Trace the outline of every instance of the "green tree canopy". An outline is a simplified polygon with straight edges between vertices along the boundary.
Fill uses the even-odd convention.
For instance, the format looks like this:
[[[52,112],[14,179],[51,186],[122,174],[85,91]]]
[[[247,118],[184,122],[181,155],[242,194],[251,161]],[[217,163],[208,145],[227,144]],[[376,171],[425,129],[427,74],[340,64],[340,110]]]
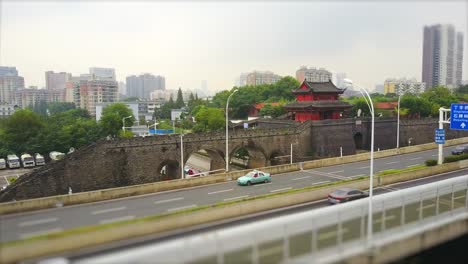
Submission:
[[[15,111],[13,115],[6,120],[3,124],[1,129],[2,131],[0,134],[0,142],[2,142],[3,148],[7,149],[15,153],[20,154],[23,152],[28,151],[30,148],[29,142],[37,135],[44,126],[44,122],[39,115],[35,113],[30,110],[26,109],[27,110],[19,110]]]
[[[179,87],[177,94],[177,98],[175,103],[175,107],[177,108],[181,108],[185,106],[185,104],[183,100],[183,96],[181,88]]]
[[[135,118],[132,113],[131,109],[126,105],[122,103],[114,103],[104,108],[102,114],[101,118],[100,123],[102,130],[105,135],[111,135],[115,136],[119,135],[119,132],[122,128],[124,121],[126,127],[132,126],[135,120]],[[125,121],[122,120],[126,117],[131,117],[125,119]]]
[[[193,128],[194,132],[200,132],[211,131],[222,130],[225,125],[225,120],[224,113],[221,109],[209,107],[201,106],[197,113],[195,117],[196,123]]]

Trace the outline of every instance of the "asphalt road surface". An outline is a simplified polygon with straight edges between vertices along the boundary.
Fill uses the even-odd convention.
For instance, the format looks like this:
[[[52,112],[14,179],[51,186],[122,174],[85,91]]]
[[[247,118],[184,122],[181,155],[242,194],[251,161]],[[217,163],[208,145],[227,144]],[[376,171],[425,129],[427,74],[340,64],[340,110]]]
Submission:
[[[271,183],[248,186],[238,186],[235,181],[145,195],[125,198],[108,201],[71,206],[4,216],[0,216],[0,241],[2,242],[31,237],[37,235],[56,232],[76,227],[108,223],[153,215],[160,213],[176,211],[197,206],[214,204],[223,201],[229,201],[271,193],[285,191],[290,189],[299,188],[368,175],[370,161],[359,162],[281,174],[274,175]],[[437,149],[426,151],[383,158],[374,160],[374,173],[376,174],[380,171],[391,169],[399,169],[422,164],[428,159],[436,159]],[[444,148],[444,155],[448,155],[454,146]]]

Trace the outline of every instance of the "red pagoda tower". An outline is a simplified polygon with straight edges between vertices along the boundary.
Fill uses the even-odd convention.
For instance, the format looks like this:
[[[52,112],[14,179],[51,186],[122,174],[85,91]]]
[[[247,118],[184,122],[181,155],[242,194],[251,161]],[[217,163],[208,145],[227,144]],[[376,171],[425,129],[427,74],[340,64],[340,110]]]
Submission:
[[[301,122],[309,120],[340,119],[342,116],[346,116],[346,112],[353,106],[349,103],[338,100],[340,94],[342,94],[346,90],[337,88],[331,81],[325,82],[314,82],[304,81],[299,87],[291,92],[295,94],[297,102],[285,105],[284,108],[288,111],[288,115],[292,117],[293,120]]]

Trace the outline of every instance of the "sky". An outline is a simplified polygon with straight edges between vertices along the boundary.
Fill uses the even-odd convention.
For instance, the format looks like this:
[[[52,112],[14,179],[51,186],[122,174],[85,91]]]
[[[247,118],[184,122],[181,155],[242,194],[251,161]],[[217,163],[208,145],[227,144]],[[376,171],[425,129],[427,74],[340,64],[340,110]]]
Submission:
[[[45,86],[45,71],[70,72],[74,75],[88,72],[88,67],[108,67],[115,68],[118,81],[125,81],[125,77],[134,74],[149,73],[166,76],[166,89],[196,89],[201,87],[202,80],[207,80],[208,89],[213,92],[232,88],[241,72],[269,70],[283,76],[294,76],[297,69],[303,65],[326,68],[334,73],[343,72],[357,85],[373,90],[376,84],[382,84],[386,78],[414,78],[421,80],[423,26],[437,23],[453,25],[464,34],[464,66],[463,79],[468,80],[467,17],[468,5],[466,1],[327,1],[218,1],[102,1],[26,1],[0,0],[1,8],[0,43],[0,66],[15,66],[25,79],[25,86]]]

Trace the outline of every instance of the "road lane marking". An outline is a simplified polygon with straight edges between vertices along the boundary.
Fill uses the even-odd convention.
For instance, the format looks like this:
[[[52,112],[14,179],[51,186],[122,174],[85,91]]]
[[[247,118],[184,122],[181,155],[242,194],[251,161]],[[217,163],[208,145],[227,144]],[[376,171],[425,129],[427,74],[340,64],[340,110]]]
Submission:
[[[436,154],[432,154],[434,155],[430,155],[434,157],[439,155]]]
[[[357,168],[359,169],[366,169],[371,167],[369,166],[366,166],[362,167]]]
[[[181,207],[173,208],[166,210],[169,212],[180,210],[185,209],[192,208],[198,206],[195,204],[190,205]]]
[[[228,189],[224,190],[216,191],[208,193],[208,195],[220,193],[232,191],[234,189]]]
[[[311,170],[305,171],[306,170],[302,171],[310,174],[314,174],[322,176],[324,176],[332,178],[338,179],[342,180],[347,178],[346,177],[337,175],[335,175],[328,173],[321,172],[319,171]]]
[[[309,178],[311,178],[311,176],[306,176],[304,177],[303,177],[292,179],[294,181],[295,180],[299,180]]]
[[[269,191],[273,193],[274,192],[278,192],[288,190],[293,188],[291,187],[285,187],[287,188],[283,188]]]
[[[44,218],[46,219],[42,219],[29,221],[22,222],[17,225],[20,227],[32,226],[34,225],[43,224],[47,223],[54,222],[58,221],[58,218]]]
[[[356,178],[364,176],[367,176],[364,174],[358,174],[360,175],[355,175],[347,177],[348,178]]]
[[[266,185],[272,184],[270,181],[269,183],[265,183],[257,185],[251,185],[254,187],[260,187]]]
[[[399,161],[395,161],[393,162],[389,162],[385,164],[394,164],[399,163]]]
[[[229,201],[241,199],[249,197],[249,195],[243,195],[245,196],[241,196],[229,198],[224,199],[223,201]]]
[[[423,164],[415,164],[406,166],[407,167],[413,167],[418,166]]]
[[[103,220],[99,221],[99,224],[106,224],[116,222],[122,221],[135,219],[137,217],[130,215],[128,216],[120,217],[108,219]]]
[[[158,204],[170,202],[175,201],[182,200],[185,198],[183,197],[178,197],[176,198],[175,198],[164,200],[155,201],[154,204]]]
[[[39,231],[34,232],[26,233],[21,234],[20,237],[22,239],[28,238],[40,235],[42,235],[51,233],[60,232],[64,230],[61,228],[53,228],[55,229],[51,229]]]
[[[422,159],[422,157],[418,157],[414,158],[409,159],[411,160],[415,160]]]
[[[94,211],[90,214],[95,215],[96,215],[105,213],[119,211],[127,209],[124,205],[123,207],[119,207],[106,209]]]
[[[328,172],[331,174],[340,173],[345,171],[343,170],[338,171]]]
[[[332,182],[330,181],[320,181],[322,182],[318,182],[311,184],[313,185],[317,185]]]

